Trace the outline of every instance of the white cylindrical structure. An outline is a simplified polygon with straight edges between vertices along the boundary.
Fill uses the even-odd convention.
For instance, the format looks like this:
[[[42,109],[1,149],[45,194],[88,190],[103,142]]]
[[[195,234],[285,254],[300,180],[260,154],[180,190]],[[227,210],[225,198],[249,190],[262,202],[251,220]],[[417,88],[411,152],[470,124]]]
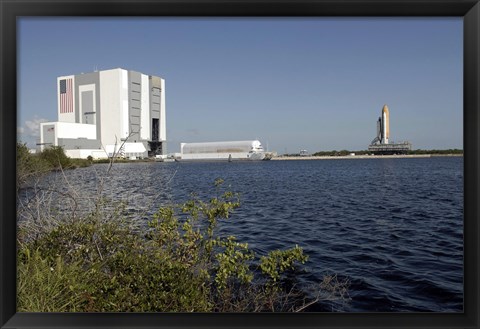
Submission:
[[[261,160],[265,158],[265,152],[259,140],[250,140],[248,141],[228,141],[216,142],[194,143],[181,143],[181,159],[184,160]]]

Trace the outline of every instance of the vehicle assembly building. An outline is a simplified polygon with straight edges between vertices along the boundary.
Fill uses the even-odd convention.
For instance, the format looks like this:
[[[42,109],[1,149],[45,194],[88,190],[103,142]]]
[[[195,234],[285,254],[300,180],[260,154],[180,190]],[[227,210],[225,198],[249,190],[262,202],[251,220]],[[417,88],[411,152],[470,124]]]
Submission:
[[[411,144],[408,142],[404,142],[398,143],[390,142],[390,130],[389,125],[390,121],[389,114],[389,110],[387,105],[384,105],[382,109],[381,115],[378,119],[377,124],[377,135],[371,143],[367,149],[375,154],[380,154],[384,155],[391,154],[405,154],[411,150]]]
[[[164,156],[166,152],[165,80],[156,76],[146,75],[139,72],[118,68],[110,70],[98,71],[90,73],[57,77],[57,105],[58,121],[40,123],[40,149],[50,146],[62,146],[69,157],[76,158],[86,158],[90,155],[94,158],[105,158],[114,154],[130,158],[153,156]]]

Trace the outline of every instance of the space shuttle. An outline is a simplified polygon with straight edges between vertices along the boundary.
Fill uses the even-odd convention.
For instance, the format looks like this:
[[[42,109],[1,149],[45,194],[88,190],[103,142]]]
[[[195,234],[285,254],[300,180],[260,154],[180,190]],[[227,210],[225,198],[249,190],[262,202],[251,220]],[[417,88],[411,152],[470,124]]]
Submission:
[[[380,141],[381,144],[388,144],[389,142],[390,131],[389,130],[389,110],[387,105],[384,105],[382,109],[381,115],[379,118],[377,122],[377,136],[376,140]]]
[[[381,114],[377,121],[377,132],[376,136],[371,143],[367,149],[374,154],[381,155],[408,154],[408,152],[412,150],[412,145],[410,142],[406,141],[398,143],[390,139],[390,126],[389,109],[387,105],[384,105],[382,109]]]

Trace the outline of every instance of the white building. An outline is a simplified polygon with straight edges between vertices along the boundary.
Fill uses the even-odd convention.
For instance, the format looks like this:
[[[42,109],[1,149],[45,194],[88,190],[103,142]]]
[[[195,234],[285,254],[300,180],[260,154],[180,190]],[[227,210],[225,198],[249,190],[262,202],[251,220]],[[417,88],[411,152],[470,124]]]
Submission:
[[[74,158],[85,158],[89,156],[96,158],[104,158],[118,152],[120,156],[131,157],[146,157],[166,154],[165,80],[159,77],[146,75],[138,72],[118,68],[109,70],[99,71],[90,73],[57,77],[57,83],[58,121],[41,123],[40,130],[40,146],[41,150],[49,146],[63,146],[67,155]],[[124,147],[120,149],[120,145],[125,142]]]
[[[179,161],[212,161],[216,160],[225,161],[252,160],[265,160],[266,154],[259,140],[247,140],[245,141],[228,141],[214,142],[192,143],[181,143],[181,153]]]

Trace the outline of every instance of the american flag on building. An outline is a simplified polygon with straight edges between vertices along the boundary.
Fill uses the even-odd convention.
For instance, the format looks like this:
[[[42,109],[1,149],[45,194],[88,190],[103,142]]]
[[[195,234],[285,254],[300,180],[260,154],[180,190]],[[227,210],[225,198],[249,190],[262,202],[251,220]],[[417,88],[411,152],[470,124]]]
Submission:
[[[60,113],[72,113],[73,111],[73,80],[71,77],[70,79],[66,79],[60,80]]]

